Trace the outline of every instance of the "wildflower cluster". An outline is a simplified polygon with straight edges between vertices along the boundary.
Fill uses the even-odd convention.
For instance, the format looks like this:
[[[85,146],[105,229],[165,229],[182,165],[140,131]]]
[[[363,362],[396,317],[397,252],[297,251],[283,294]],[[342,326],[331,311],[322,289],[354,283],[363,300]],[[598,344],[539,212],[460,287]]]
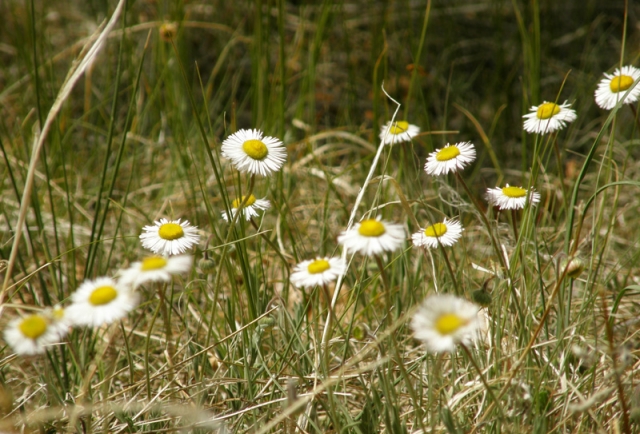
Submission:
[[[43,353],[51,346],[61,343],[71,327],[88,327],[97,328],[122,319],[138,305],[141,296],[136,288],[148,282],[167,282],[175,275],[188,272],[192,268],[193,259],[192,255],[179,255],[198,243],[199,237],[196,229],[186,221],[161,219],[151,226],[145,226],[140,237],[143,247],[150,249],[155,254],[133,263],[129,268],[119,271],[117,278],[104,276],[84,281],[70,297],[70,304],[65,308],[58,305],[51,309],[47,309],[15,319],[9,323],[4,333],[5,340],[17,354],[34,355]]]

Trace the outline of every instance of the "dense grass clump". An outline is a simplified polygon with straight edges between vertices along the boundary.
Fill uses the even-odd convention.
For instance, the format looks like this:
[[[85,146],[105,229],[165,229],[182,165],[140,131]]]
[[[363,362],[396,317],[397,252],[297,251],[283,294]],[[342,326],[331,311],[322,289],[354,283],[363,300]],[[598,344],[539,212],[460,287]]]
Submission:
[[[0,270],[3,276],[0,293],[0,432],[312,432],[316,433],[635,432],[640,421],[638,302],[640,296],[638,102],[640,95],[640,6],[634,3],[507,1],[256,1],[230,2],[129,0],[52,2],[8,0],[0,2]]]

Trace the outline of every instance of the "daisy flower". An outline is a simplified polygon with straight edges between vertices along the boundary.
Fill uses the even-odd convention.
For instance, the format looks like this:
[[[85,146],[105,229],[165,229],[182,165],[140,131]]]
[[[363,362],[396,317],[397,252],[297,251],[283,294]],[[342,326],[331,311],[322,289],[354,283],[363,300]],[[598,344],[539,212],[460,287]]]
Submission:
[[[612,109],[624,97],[626,93],[640,77],[640,69],[630,66],[624,66],[615,70],[613,74],[609,74],[605,73],[605,78],[601,80],[595,93],[595,100],[597,105],[603,109],[608,110]],[[623,104],[630,104],[636,102],[640,96],[640,85],[636,85],[624,99]]]
[[[413,244],[418,247],[433,248],[437,248],[439,244],[446,246],[451,246],[458,241],[462,234],[463,228],[459,221],[455,220],[450,220],[445,217],[443,222],[439,222],[427,227],[412,235]]]
[[[266,210],[270,208],[270,202],[265,199],[257,199],[252,193],[246,201],[242,210],[245,220],[249,221],[252,217],[256,217],[259,215],[257,211]],[[239,207],[247,196],[242,196],[242,198],[235,199],[232,203],[231,215],[230,217],[226,211],[221,212],[222,218],[226,221],[232,221]]]
[[[86,280],[71,296],[72,303],[65,311],[72,325],[97,327],[113,322],[124,317],[135,308],[138,302],[138,294],[132,290],[108,277],[101,277],[94,280]]]
[[[482,327],[478,317],[479,307],[464,299],[451,295],[442,294],[429,296],[424,301],[422,305],[413,316],[411,323],[415,338],[423,341],[428,351],[437,353],[442,352],[453,352],[457,344],[469,344],[475,339],[477,331]]]
[[[530,112],[524,116],[524,128],[526,132],[541,134],[550,133],[565,127],[566,123],[573,122],[577,117],[576,112],[569,108],[570,104],[566,102],[561,105],[545,101],[541,105],[531,107]]]
[[[498,206],[499,210],[514,209],[522,209],[525,205],[528,197],[532,204],[537,204],[540,200],[540,194],[532,190],[529,193],[525,188],[510,186],[507,183],[506,186],[502,188],[498,187],[491,189],[490,187],[487,191],[487,200],[493,205]]]
[[[467,165],[475,160],[476,156],[476,152],[473,144],[469,142],[461,142],[454,145],[447,144],[445,147],[429,154],[424,168],[427,174],[437,176],[463,169]]]
[[[271,173],[279,170],[286,160],[286,150],[282,143],[279,139],[271,137],[263,137],[263,133],[258,129],[248,130],[242,129],[233,134],[223,141],[221,149],[223,157],[230,159],[235,167],[241,172],[248,172],[255,175],[267,176]]]
[[[338,238],[338,242],[343,245],[347,251],[356,252],[369,256],[379,254],[385,251],[393,251],[400,247],[405,237],[405,233],[402,225],[388,223],[378,219],[367,219],[358,223],[351,229],[343,232]]]
[[[4,340],[13,349],[16,354],[23,355],[34,355],[44,353],[49,345],[59,343],[63,337],[67,334],[68,328],[67,323],[63,320],[64,312],[61,308],[56,307],[53,311],[49,310],[42,312],[15,319],[9,323],[4,333]]]
[[[406,121],[395,121],[397,122],[388,121],[382,128],[379,136],[381,141],[386,145],[392,145],[398,143],[411,141],[412,138],[419,134],[420,128],[417,126],[410,124]]]
[[[167,282],[171,280],[172,275],[181,274],[190,271],[193,263],[193,256],[189,255],[180,255],[171,257],[153,256],[145,257],[142,261],[132,263],[131,267],[121,272],[120,278],[118,279],[119,285],[128,286],[135,288],[149,281],[162,281]]]
[[[143,227],[144,232],[139,236],[143,247],[148,249],[155,253],[165,255],[175,255],[180,254],[189,249],[194,245],[198,244],[199,238],[197,227],[193,226],[187,221],[181,222],[180,219],[172,221],[163,218],[151,225]]]
[[[307,260],[300,263],[295,267],[294,271],[291,275],[290,280],[296,287],[312,287],[329,283],[335,280],[346,271],[347,264],[342,258],[321,258],[319,257],[313,260]]]

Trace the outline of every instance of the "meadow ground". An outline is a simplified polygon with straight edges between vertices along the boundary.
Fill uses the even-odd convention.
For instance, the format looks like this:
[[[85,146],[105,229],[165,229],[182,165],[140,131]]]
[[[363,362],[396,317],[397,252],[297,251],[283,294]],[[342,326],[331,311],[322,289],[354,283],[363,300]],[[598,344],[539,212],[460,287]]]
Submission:
[[[637,2],[505,0],[369,1],[87,0],[83,1],[4,0],[0,2],[0,226],[0,430],[4,432],[475,433],[633,433],[640,427],[640,250],[638,101],[640,88],[640,6]]]

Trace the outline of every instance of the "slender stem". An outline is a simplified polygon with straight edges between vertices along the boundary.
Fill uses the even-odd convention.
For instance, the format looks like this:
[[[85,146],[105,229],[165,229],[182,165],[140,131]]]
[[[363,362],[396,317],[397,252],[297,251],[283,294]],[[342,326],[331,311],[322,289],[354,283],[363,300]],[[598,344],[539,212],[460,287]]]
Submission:
[[[264,233],[260,233],[261,236],[269,245],[276,253],[282,261],[285,267],[285,270],[287,274],[287,281],[290,277],[290,266],[288,262],[280,250],[277,245],[276,245],[267,237],[266,233],[262,232]],[[250,222],[255,229],[259,232],[259,226],[253,218],[250,218]]]
[[[172,370],[174,366],[174,362],[175,348],[173,344],[171,322],[169,314],[169,310],[167,307],[167,301],[165,295],[165,293],[167,286],[166,284],[159,284],[157,287],[160,300],[160,307],[163,318],[165,331],[165,338],[167,342],[167,349],[168,361],[170,369]]]
[[[439,239],[438,238],[438,243],[441,251],[444,257],[446,265],[452,280],[456,294],[456,295],[460,295],[461,290],[462,289],[458,287],[458,284],[450,262],[445,247],[441,244]]]
[[[393,327],[392,305],[391,286],[380,255],[373,255],[380,270],[384,293],[387,306],[386,321],[389,328]],[[399,351],[397,339],[391,338],[391,344],[394,356],[396,360],[396,365],[400,370],[404,379],[410,395],[414,403],[418,404],[418,397],[410,381],[408,381],[409,377],[404,366],[404,358]],[[418,410],[418,420],[422,421],[422,411]],[[384,348],[381,341],[380,343],[381,353],[384,354]]]
[[[504,417],[504,414],[502,408],[499,404],[498,401],[491,388],[484,376],[481,369],[474,358],[469,349],[464,343],[460,343],[460,345],[463,349],[467,355],[477,373],[486,389],[488,394],[496,405],[502,417]]]
[[[160,302],[153,315],[150,323],[148,327],[148,330],[146,338],[145,353],[144,359],[145,367],[145,374],[147,393],[147,399],[150,403],[153,397],[152,393],[151,380],[151,374],[149,354],[150,354],[151,336],[155,322],[159,313],[160,309]]]
[[[238,210],[229,220],[229,230],[225,239],[220,257],[224,258],[228,249],[232,234],[235,233],[235,226],[239,217],[242,213]],[[253,191],[255,184],[255,175],[252,175],[250,179],[249,187],[248,191],[237,208],[241,210],[244,205],[248,202],[249,198]],[[212,309],[210,320],[208,327],[208,331],[205,343],[205,347],[209,347],[216,309]],[[214,287],[215,294],[214,305],[217,303],[217,296],[221,281],[222,273],[218,272],[216,276]]]
[[[491,225],[482,209],[482,208],[459,173],[455,172],[457,178],[467,193],[474,206],[477,210],[480,216],[482,221],[486,228],[493,248],[505,273],[505,275],[509,275],[508,269],[501,251],[497,242],[494,236]]]
[[[393,318],[391,316],[392,303],[391,290],[387,275],[380,255],[373,255],[379,268],[383,287],[383,290],[385,294],[385,300],[387,305],[386,320],[388,326],[391,326]]]
[[[512,223],[514,235],[515,242],[517,243],[519,237],[517,225],[517,213],[516,209],[511,209],[511,213]]]
[[[381,155],[385,145],[383,139],[380,143],[371,165],[369,172],[356,198],[347,226],[347,231],[351,228],[355,220],[358,208],[364,196],[366,190],[371,180],[376,169]],[[332,307],[336,304],[338,299],[344,276],[343,274],[337,278],[336,287],[332,300]],[[388,98],[396,104],[396,109],[390,121],[395,122],[399,110],[401,105],[397,101],[390,97],[384,88],[384,86],[381,86],[383,91]],[[323,332],[322,341],[325,342],[331,339],[331,330],[328,326],[329,323],[327,321]],[[343,249],[341,257],[346,260],[347,250]]]
[[[326,301],[328,310],[327,321],[329,324],[325,325],[326,328],[331,326],[331,322],[335,316],[331,303],[331,297],[328,290],[326,284],[321,285],[322,289],[323,295]],[[330,341],[322,342],[324,355],[324,359],[327,379],[329,377],[330,367]]]
[[[606,298],[605,294],[601,294],[600,298],[602,303],[602,310],[604,318],[604,323],[612,365],[612,370],[617,389],[618,397],[622,413],[622,429],[625,434],[631,434],[629,416],[629,409],[625,397],[624,390],[620,376],[620,373],[617,361],[617,353],[615,345],[612,323],[610,320]]]
[[[632,104],[628,104],[634,115],[635,120],[638,125],[638,126],[640,130],[640,119],[638,116],[637,110],[635,106]]]
[[[533,347],[539,335],[546,323],[547,318],[554,306],[553,301],[558,294],[562,284],[567,275],[568,267],[566,267],[556,282],[549,298],[547,306],[540,318],[538,324],[527,345],[516,362],[512,366],[510,374],[504,383],[504,385],[498,394],[496,399],[502,398],[509,388],[513,379],[519,371],[522,366],[525,359]],[[491,414],[498,401],[494,400],[485,411],[472,429],[468,434],[474,434],[480,427],[484,426],[484,422]]]
[[[568,206],[568,195],[567,188],[565,184],[564,169],[564,165],[561,152],[560,151],[559,146],[557,142],[557,135],[554,135],[553,144],[554,150],[556,157],[558,168],[558,175],[561,186],[563,197],[563,205],[566,210]]]

